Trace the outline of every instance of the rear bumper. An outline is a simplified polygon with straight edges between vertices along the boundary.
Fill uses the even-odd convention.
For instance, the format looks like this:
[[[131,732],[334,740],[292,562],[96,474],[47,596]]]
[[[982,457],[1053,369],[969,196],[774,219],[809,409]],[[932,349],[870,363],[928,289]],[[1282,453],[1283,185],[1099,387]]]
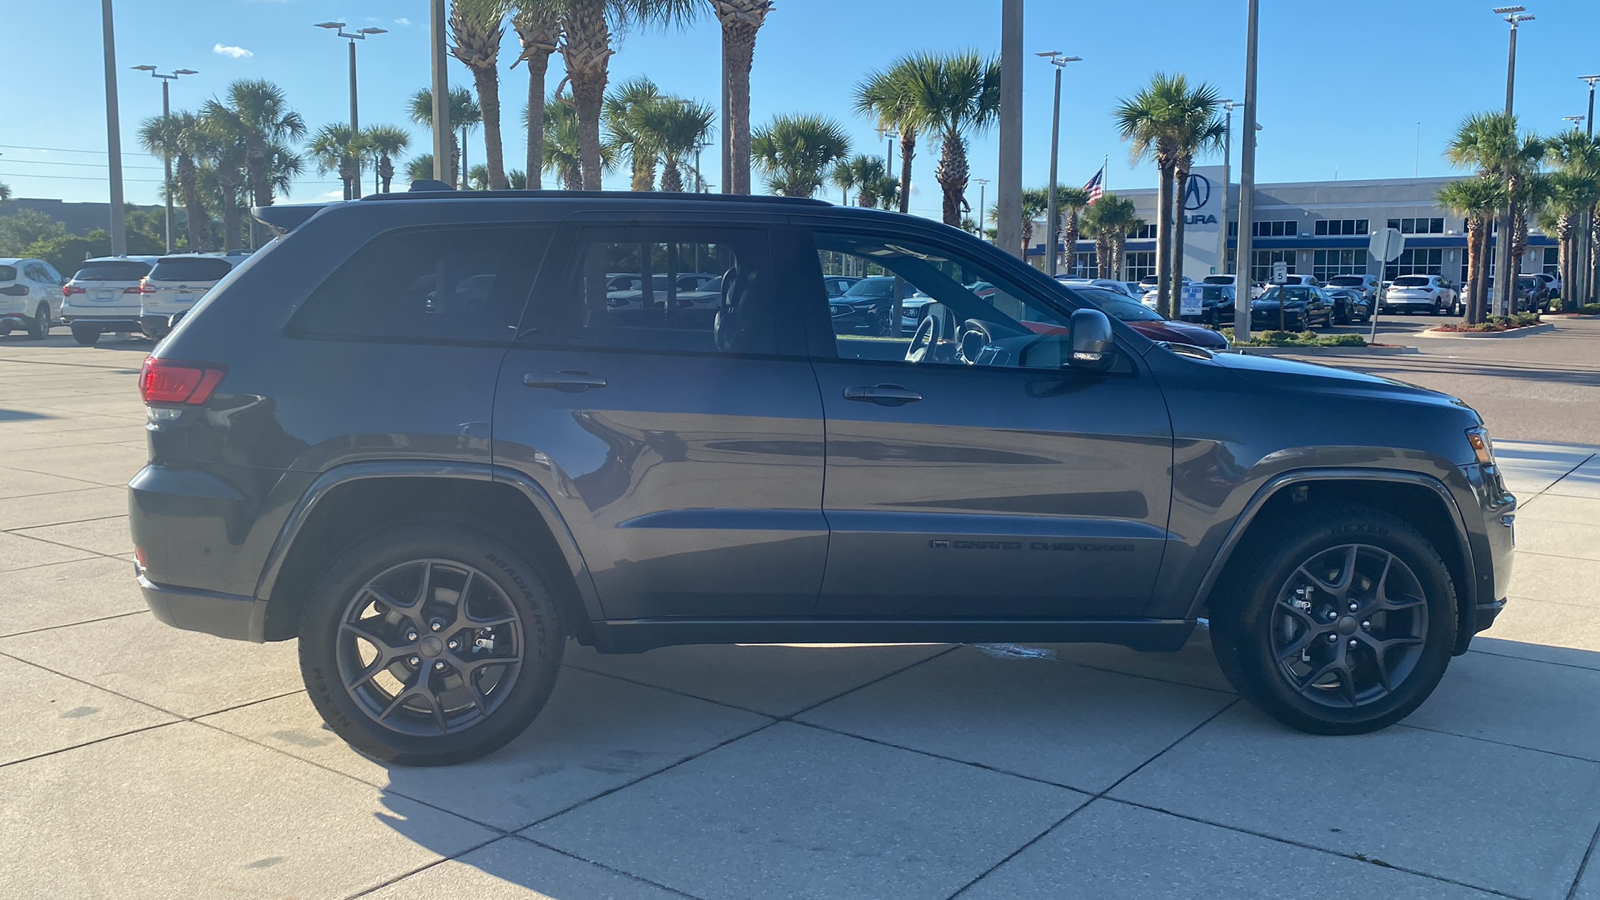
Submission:
[[[61,318],[66,325],[94,325],[106,330],[137,331],[140,326],[140,319],[137,314],[125,315],[93,314],[79,314],[63,311]]]
[[[152,582],[136,567],[137,579],[145,600],[157,620],[176,628],[206,633],[235,640],[263,641],[262,626],[264,619],[256,608],[258,602],[252,597],[161,585]]]

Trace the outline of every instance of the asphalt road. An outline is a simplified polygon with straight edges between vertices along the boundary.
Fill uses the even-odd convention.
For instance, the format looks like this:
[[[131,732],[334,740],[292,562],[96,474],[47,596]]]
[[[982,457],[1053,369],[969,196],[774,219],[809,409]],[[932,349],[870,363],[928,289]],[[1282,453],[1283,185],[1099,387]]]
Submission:
[[[1449,393],[1466,401],[1482,414],[1492,433],[1527,440],[1600,445],[1600,319],[1552,319],[1555,330],[1514,337],[1486,338],[1420,337],[1419,332],[1450,320],[1421,316],[1380,317],[1378,342],[1417,347],[1420,353],[1395,356],[1302,357],[1309,361],[1362,371]],[[1334,329],[1367,333],[1364,327]]]

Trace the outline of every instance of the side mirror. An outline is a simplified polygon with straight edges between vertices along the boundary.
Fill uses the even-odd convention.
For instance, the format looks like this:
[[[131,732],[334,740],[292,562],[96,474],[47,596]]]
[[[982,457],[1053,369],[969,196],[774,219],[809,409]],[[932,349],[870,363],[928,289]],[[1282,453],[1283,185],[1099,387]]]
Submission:
[[[1109,362],[1113,342],[1111,325],[1105,313],[1097,309],[1080,309],[1073,312],[1070,318],[1071,351],[1068,363],[1070,367],[1093,370],[1102,370]]]

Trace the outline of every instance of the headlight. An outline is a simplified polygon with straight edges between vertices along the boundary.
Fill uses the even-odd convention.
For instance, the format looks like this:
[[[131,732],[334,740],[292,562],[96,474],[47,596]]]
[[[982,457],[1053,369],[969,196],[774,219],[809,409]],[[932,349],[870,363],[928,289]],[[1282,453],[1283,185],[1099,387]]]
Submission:
[[[1488,430],[1482,426],[1477,426],[1466,430],[1467,439],[1475,454],[1478,463],[1482,466],[1489,467],[1495,465],[1495,461],[1491,439]]]

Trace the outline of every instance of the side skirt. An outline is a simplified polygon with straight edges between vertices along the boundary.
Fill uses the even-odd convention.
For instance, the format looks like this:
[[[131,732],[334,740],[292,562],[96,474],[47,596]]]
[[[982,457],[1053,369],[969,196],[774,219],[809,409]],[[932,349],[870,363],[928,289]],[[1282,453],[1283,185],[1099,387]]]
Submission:
[[[660,647],[691,644],[864,643],[959,643],[986,642],[1073,643],[1081,642],[1117,644],[1139,650],[1173,652],[1183,647],[1196,625],[1190,620],[1136,618],[1096,620],[871,620],[849,619],[641,619],[592,622],[598,652],[604,653],[637,653]]]

